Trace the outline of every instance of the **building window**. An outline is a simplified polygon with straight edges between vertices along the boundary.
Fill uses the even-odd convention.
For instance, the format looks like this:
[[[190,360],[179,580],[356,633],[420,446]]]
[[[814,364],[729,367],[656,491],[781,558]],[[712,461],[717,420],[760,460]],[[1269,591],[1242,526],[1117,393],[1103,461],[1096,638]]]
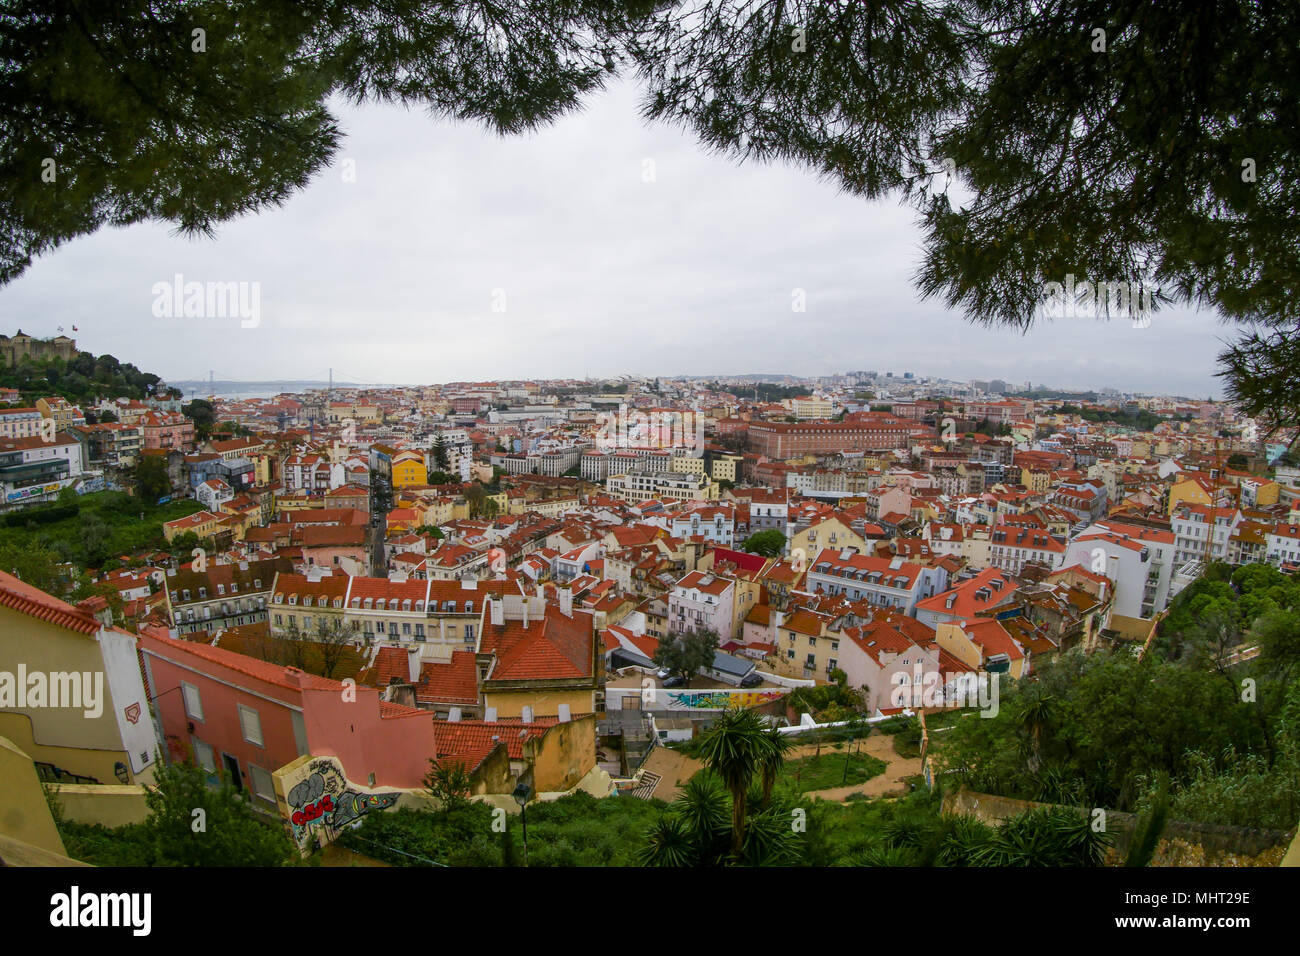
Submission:
[[[213,748],[209,745],[196,737],[192,737],[192,741],[196,760],[199,765],[209,773],[216,773],[217,769],[215,761],[215,756]]]
[[[254,709],[239,703],[238,708],[242,733],[245,740],[260,747],[264,745],[258,712]]]
[[[271,775],[262,768],[250,764],[250,773],[253,793],[258,797],[269,802],[275,803],[275,793]]]
[[[203,713],[200,692],[196,686],[183,682],[181,683],[186,714],[192,719],[203,721]]]

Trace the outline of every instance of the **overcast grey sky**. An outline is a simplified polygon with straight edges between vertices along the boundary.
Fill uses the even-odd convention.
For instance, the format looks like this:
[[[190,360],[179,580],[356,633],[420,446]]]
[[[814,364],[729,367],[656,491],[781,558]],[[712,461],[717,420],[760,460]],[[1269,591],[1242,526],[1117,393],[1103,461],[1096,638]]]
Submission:
[[[591,99],[584,110],[535,135],[508,139],[397,107],[342,107],[337,111],[347,136],[336,163],[284,206],[222,226],[215,240],[181,238],[157,223],[101,232],[49,254],[0,294],[0,331],[48,335],[76,324],[78,345],[177,380],[215,374],[226,379],[319,378],[332,366],[341,380],[419,383],[468,379],[777,372],[816,376],[861,368],[1085,387],[1218,396],[1214,357],[1228,331],[1209,314],[1166,309],[1144,330],[1126,320],[1058,319],[1027,334],[972,326],[936,302],[920,302],[909,280],[920,262],[920,235],[905,207],[851,198],[802,168],[737,163],[704,152],[687,133],[639,120],[634,87],[626,83]],[[160,318],[153,315],[154,286],[179,274],[187,281],[260,282],[260,323],[244,329],[238,318]],[[792,312],[792,289],[806,290],[806,313]],[[354,161],[355,182],[343,181],[347,159]]]

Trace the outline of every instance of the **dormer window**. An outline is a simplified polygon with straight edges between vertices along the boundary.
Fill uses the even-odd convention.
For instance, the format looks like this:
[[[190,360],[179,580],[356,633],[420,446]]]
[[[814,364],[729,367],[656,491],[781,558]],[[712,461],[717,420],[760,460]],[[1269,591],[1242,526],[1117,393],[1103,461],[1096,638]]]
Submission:
[[[199,587],[199,599],[206,599],[207,596],[206,591],[206,587]]]

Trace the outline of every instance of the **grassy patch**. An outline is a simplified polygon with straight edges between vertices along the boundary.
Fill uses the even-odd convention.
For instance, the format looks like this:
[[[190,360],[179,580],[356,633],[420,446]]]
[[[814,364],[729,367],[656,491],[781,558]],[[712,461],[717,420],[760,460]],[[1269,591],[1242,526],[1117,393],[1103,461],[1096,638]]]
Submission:
[[[813,756],[787,761],[782,772],[782,777],[794,785],[800,793],[863,783],[884,772],[887,766],[884,761],[865,753],[846,754],[834,753],[825,753],[820,756]]]

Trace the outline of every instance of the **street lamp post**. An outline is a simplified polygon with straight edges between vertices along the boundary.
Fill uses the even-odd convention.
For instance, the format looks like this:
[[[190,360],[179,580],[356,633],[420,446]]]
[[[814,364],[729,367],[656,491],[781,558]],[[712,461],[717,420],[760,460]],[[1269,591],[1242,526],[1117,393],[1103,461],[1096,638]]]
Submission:
[[[528,851],[526,817],[526,806],[532,791],[529,785],[521,781],[511,794],[521,809],[521,817],[523,829],[524,855],[524,866],[528,866]]]

